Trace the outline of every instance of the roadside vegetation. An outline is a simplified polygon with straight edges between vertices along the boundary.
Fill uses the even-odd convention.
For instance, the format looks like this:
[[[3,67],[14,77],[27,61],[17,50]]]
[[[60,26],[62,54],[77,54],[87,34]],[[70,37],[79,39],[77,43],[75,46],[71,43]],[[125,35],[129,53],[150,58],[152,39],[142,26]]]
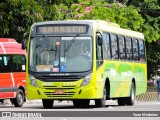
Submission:
[[[137,31],[144,33],[146,42],[147,59],[148,67],[148,79],[150,79],[157,74],[160,74],[159,70],[160,68],[160,0],[140,0],[142,1],[136,0],[1,0],[0,3],[0,37],[4,37],[15,38],[19,42],[21,42],[24,32],[30,31],[30,27],[33,23],[43,21],[61,20],[78,19],[76,20],[83,19],[99,19],[111,22],[114,22],[118,24],[123,28],[129,29]]]

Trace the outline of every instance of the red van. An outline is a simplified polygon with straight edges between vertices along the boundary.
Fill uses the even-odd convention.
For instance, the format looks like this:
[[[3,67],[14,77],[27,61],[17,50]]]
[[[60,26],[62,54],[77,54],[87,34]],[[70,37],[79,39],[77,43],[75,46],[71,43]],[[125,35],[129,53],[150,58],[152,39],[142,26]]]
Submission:
[[[26,68],[26,54],[25,50],[22,50],[22,45],[16,42],[16,40],[8,38],[0,38],[0,100],[1,104],[4,100],[5,99],[10,99],[11,103],[15,105],[15,107],[21,107],[26,100],[25,88],[26,84],[26,72],[25,74]]]

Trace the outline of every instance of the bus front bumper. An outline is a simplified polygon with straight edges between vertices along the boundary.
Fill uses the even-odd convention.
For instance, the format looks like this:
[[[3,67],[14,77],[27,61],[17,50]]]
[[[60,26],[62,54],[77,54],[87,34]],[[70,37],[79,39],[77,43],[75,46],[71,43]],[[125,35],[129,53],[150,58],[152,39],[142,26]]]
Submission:
[[[61,100],[65,100],[82,99],[96,99],[96,91],[95,93],[96,89],[95,86],[91,83],[87,85],[82,87],[71,89],[60,88],[54,89],[49,89],[39,88],[32,86],[29,84],[27,88],[27,98],[31,100],[34,99],[48,99]]]

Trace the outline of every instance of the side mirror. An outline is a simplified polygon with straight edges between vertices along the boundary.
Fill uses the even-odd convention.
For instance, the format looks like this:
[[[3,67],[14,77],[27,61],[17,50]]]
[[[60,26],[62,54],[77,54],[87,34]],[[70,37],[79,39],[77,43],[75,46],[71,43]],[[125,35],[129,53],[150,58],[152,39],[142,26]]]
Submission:
[[[30,34],[27,32],[25,33],[24,33],[22,41],[22,49],[26,49],[26,37]]]
[[[102,37],[98,36],[98,45],[102,45]]]

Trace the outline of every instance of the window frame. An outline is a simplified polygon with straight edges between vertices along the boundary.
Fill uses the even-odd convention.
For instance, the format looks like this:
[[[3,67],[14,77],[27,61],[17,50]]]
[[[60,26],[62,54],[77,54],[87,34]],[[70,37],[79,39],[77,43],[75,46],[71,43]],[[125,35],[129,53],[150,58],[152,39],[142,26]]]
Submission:
[[[3,66],[2,64],[3,68],[2,66],[2,72],[0,68],[0,73],[7,73],[14,72],[12,73],[17,72],[26,72],[26,56],[23,54],[0,54],[1,57],[2,55],[2,60],[3,64],[2,62]],[[24,65],[25,65],[25,70],[21,69],[23,68],[20,69],[20,66],[16,64],[18,64],[19,63],[14,63],[10,61],[11,58],[13,61],[14,57],[13,59],[14,56],[21,56],[21,59],[23,55],[24,59],[25,62]],[[10,59],[7,61],[7,65],[4,64],[4,57],[7,57],[8,60],[8,58]],[[16,69],[14,68],[17,66],[18,69]],[[21,62],[22,63],[22,59]],[[24,64],[22,64],[20,64],[22,65]],[[15,66],[13,65],[17,65]]]

